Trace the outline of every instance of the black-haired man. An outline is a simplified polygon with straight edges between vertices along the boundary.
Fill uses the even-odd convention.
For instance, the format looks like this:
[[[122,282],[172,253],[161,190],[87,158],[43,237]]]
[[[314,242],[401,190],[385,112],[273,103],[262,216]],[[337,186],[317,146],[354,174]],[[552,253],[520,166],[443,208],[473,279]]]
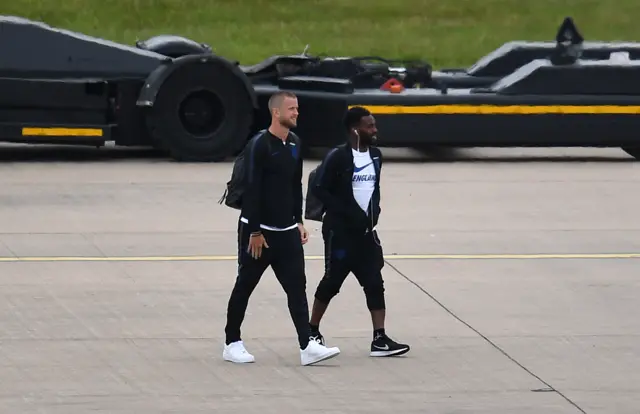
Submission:
[[[266,269],[270,264],[287,297],[289,311],[298,335],[302,365],[310,365],[339,355],[339,348],[328,348],[310,339],[309,312],[306,291],[306,281],[303,245],[308,241],[308,234],[303,225],[302,218],[302,161],[299,145],[289,131],[296,126],[298,111],[298,102],[294,93],[280,92],[273,95],[268,104],[273,119],[267,131],[249,142],[245,157],[245,191],[243,197],[241,217],[238,228],[238,275],[228,303],[226,333],[223,358],[228,361],[238,363],[250,363],[255,361],[254,356],[247,351],[241,338],[241,327],[250,297]]]
[[[323,220],[322,231],[325,247],[325,273],[317,288],[310,321],[313,336],[321,344],[326,343],[319,329],[320,322],[331,300],[339,291],[348,274],[352,272],[364,290],[367,306],[370,311],[374,330],[370,354],[375,357],[403,355],[411,348],[405,344],[398,344],[385,334],[385,309],[384,284],[381,271],[384,265],[383,253],[376,229],[380,213],[380,178],[382,163],[382,153],[374,145],[377,132],[375,120],[371,113],[363,107],[352,107],[346,114],[345,123],[349,136],[348,141],[332,150],[323,160],[317,171],[312,190],[313,194],[324,204],[326,211]]]

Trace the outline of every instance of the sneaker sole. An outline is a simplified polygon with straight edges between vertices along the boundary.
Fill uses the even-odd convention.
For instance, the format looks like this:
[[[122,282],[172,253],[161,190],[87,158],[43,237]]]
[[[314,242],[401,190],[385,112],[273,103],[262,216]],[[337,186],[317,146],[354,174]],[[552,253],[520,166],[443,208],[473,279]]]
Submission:
[[[370,354],[371,357],[385,357],[398,356],[406,354],[410,349],[408,346],[407,348],[397,349],[399,350],[381,351],[371,351]]]
[[[224,360],[231,363],[240,364],[248,364],[256,362],[254,361],[256,360],[248,361],[240,361],[228,359],[226,359]]]
[[[225,356],[223,356],[223,359],[228,362],[239,364],[255,363],[255,358],[251,360],[247,361],[243,361],[235,360]]]
[[[339,355],[340,353],[340,351],[334,353],[325,355],[325,356],[319,359],[302,365],[304,366],[308,366],[316,364],[320,362],[328,360],[333,358]]]

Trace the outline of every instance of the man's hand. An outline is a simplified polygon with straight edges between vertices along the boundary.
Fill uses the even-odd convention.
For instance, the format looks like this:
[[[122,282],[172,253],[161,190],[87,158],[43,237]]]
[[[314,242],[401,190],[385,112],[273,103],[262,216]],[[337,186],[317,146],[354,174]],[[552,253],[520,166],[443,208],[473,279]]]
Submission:
[[[309,238],[309,234],[302,223],[298,223],[298,228],[300,232],[301,237],[301,241],[303,245],[307,243]]]
[[[269,248],[268,243],[267,245],[266,240],[261,233],[255,233],[250,235],[248,251],[251,255],[253,259],[257,259],[261,257],[263,248]]]

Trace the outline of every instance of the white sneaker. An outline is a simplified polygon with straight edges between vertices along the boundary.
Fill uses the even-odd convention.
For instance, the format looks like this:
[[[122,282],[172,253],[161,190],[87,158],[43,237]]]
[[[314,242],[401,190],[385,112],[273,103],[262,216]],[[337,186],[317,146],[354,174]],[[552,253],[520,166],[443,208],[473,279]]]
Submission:
[[[340,354],[339,348],[335,347],[329,348],[322,345],[314,340],[310,340],[307,347],[303,350],[300,350],[301,357],[301,361],[302,365],[311,365],[334,357]]]
[[[235,363],[251,363],[255,362],[254,356],[247,351],[244,346],[243,341],[237,341],[227,345],[225,343],[223,354],[223,359]]]

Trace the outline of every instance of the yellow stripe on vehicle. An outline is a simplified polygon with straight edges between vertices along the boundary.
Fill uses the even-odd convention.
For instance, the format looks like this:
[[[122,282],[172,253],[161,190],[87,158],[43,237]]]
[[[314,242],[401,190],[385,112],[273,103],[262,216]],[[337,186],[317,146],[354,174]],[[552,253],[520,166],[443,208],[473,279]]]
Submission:
[[[31,127],[22,128],[22,136],[59,136],[63,137],[70,136],[76,136],[99,137],[103,136],[103,130],[98,128],[57,128],[51,127],[47,128],[37,127],[39,128]]]
[[[496,114],[519,115],[542,114],[640,114],[640,105],[469,105],[461,104],[459,105],[425,105],[417,106],[395,105],[350,105],[349,108],[356,106],[360,106],[365,108],[375,115],[423,114]]]

